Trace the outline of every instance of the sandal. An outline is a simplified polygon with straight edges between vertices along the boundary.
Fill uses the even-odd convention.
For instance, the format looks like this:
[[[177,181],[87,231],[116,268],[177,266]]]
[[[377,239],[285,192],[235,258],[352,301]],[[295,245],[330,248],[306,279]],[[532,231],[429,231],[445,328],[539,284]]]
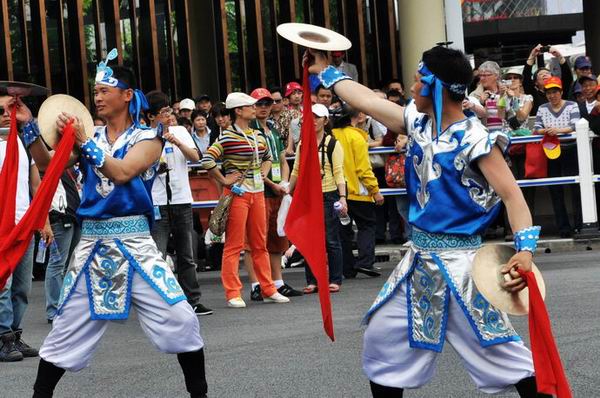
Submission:
[[[305,287],[304,286],[303,293],[306,294],[312,294],[317,292],[318,290],[317,286],[311,284]]]
[[[332,293],[336,293],[340,291],[340,286],[338,284],[332,283],[329,286],[329,292]]]

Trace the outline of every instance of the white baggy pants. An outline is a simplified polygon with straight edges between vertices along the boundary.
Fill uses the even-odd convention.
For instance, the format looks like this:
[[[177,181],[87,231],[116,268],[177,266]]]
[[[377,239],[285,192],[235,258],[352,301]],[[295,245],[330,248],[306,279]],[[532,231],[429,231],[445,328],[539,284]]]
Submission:
[[[367,377],[375,383],[385,386],[408,389],[422,387],[433,377],[438,353],[430,350],[409,347],[406,287],[406,281],[403,281],[394,296],[372,315],[364,336],[363,359],[363,369]],[[498,393],[510,388],[523,379],[534,375],[533,364],[531,353],[521,341],[513,341],[482,348],[480,343],[465,315],[454,297],[450,294],[450,299],[446,333],[447,342],[451,344],[461,358],[467,371],[479,389],[486,393]]]
[[[49,362],[63,369],[76,372],[88,366],[99,343],[111,320],[91,320],[87,286],[85,282],[85,275],[82,274],[69,300],[65,303],[62,313],[54,319],[52,330],[45,340],[40,350],[40,357]],[[200,326],[196,315],[187,301],[182,301],[170,306],[136,271],[132,280],[131,304],[137,313],[141,327],[153,344],[159,351],[167,353],[180,353],[200,350],[204,345],[200,332]]]

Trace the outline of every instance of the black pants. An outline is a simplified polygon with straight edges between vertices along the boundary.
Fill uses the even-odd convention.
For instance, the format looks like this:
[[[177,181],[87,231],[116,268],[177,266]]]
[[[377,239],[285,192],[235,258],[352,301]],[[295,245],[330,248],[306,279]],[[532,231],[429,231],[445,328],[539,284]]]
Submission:
[[[365,268],[372,269],[375,262],[375,239],[376,225],[375,204],[370,202],[347,200],[350,218],[356,223],[358,231],[356,239],[358,251],[358,258],[355,260],[352,250],[352,246],[354,235],[352,227],[352,223],[341,227],[341,231],[343,258],[343,272],[345,277],[354,277],[356,274],[355,268]]]
[[[548,160],[548,177],[574,176],[578,176],[577,149],[576,145],[567,145],[563,144],[561,148],[561,156],[554,160]],[[562,186],[550,186],[549,189],[552,201],[556,224],[561,234],[570,234],[572,230],[565,204],[565,188]],[[579,185],[570,185],[572,205],[574,216],[574,229],[581,229],[582,224],[581,201]]]
[[[170,234],[173,235],[177,260],[176,263],[176,269],[178,280],[184,292],[189,303],[193,306],[199,304],[201,293],[196,272],[197,267],[194,259],[193,250],[193,216],[191,204],[176,204],[178,205],[160,206],[161,219],[155,221],[151,234],[164,258],[166,258],[167,252],[167,246]]]

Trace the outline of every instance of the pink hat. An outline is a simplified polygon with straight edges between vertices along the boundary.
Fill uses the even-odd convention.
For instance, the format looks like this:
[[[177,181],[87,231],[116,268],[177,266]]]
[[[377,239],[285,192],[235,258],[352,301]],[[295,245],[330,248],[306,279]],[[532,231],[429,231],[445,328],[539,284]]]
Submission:
[[[264,88],[257,88],[251,92],[250,96],[257,100],[262,100],[260,99],[266,98],[273,99],[272,95],[269,90],[268,90]]]

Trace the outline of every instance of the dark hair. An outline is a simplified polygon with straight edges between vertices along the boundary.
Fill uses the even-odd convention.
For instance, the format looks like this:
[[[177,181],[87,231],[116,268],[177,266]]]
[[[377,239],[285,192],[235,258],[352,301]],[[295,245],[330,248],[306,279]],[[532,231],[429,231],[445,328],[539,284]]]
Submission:
[[[278,92],[283,96],[284,93],[282,88],[279,86],[274,86],[270,88],[269,87],[269,91],[273,94],[277,92]]]
[[[191,120],[183,117],[178,117],[177,120],[178,125],[186,127],[193,127]]]
[[[137,88],[137,80],[133,71],[129,68],[122,66],[112,66],[111,68],[113,72],[113,77],[128,85],[132,89]]]
[[[164,93],[158,90],[154,90],[146,93],[146,98],[148,102],[149,107],[146,111],[146,114],[154,116],[158,114],[162,108],[166,107],[170,105],[170,101],[168,96]]]
[[[387,82],[386,87],[388,87],[392,84],[394,83],[398,83],[402,85],[403,87],[403,84],[401,80],[397,78],[393,78],[391,79]]]
[[[201,116],[207,119],[207,118],[206,114],[202,111],[198,110],[194,110],[191,115],[190,120],[193,122],[197,117]]]
[[[231,113],[229,109],[227,109],[225,104],[222,102],[217,102],[212,106],[211,111],[213,118],[217,116],[230,116]]]
[[[400,91],[394,89],[392,90],[387,91],[386,95],[388,98],[391,97],[400,97],[402,96],[400,92]]]
[[[320,84],[320,86],[319,84],[315,90],[315,94],[318,94],[320,90],[325,90],[330,91],[333,96],[333,90],[331,88],[327,88]]]
[[[436,46],[424,52],[422,56],[423,62],[427,65],[428,69],[440,79],[446,83],[451,84],[462,84],[468,87],[473,78],[473,71],[469,62],[464,53],[458,50],[448,48],[441,46]],[[447,90],[450,99],[456,102],[462,101],[465,97],[465,93],[457,93]]]
[[[351,125],[351,119],[355,117],[359,114],[359,111],[353,108],[347,104],[344,104],[341,111],[339,115],[334,122],[334,128],[343,128]]]

